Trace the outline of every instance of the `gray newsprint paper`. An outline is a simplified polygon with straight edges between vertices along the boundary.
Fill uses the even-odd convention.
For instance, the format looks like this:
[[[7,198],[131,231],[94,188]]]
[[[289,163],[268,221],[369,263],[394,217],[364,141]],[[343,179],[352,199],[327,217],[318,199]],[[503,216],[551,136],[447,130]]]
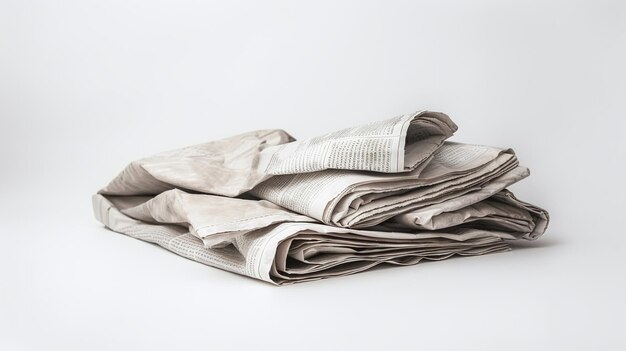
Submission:
[[[446,114],[423,111],[331,133],[299,142],[282,130],[262,130],[162,153],[132,162],[92,199],[96,218],[111,230],[158,245],[181,256],[212,266],[279,285],[356,273],[381,264],[410,265],[425,260],[441,260],[455,255],[468,256],[509,250],[508,240],[533,240],[544,234],[550,217],[545,210],[517,199],[506,187],[529,176],[528,169],[520,165],[513,150],[445,141],[458,129]]]

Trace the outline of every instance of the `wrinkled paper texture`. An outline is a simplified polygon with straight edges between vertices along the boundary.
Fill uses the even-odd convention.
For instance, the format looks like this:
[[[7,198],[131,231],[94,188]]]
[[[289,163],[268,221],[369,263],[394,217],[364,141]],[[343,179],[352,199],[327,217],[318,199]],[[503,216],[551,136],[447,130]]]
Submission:
[[[509,250],[507,240],[536,239],[546,230],[549,219],[547,211],[518,199],[506,188],[530,175],[528,169],[520,165],[512,150],[479,145],[446,142],[457,128],[447,115],[437,112],[422,111],[346,129],[298,142],[283,130],[261,130],[158,154],[132,162],[92,199],[96,218],[111,230],[159,245],[184,257],[215,267],[280,285],[356,273],[381,264],[410,265],[425,260],[440,260],[456,255],[478,255]]]

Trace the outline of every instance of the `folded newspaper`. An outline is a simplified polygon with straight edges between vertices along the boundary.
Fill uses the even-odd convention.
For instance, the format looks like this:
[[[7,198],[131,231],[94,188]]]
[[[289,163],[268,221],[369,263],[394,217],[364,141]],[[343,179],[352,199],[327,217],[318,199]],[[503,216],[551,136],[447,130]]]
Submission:
[[[334,132],[299,142],[282,130],[261,130],[158,154],[132,162],[92,199],[96,218],[111,230],[161,246],[184,257],[215,267],[281,285],[356,273],[381,264],[412,265],[424,260],[441,260],[455,255],[468,256],[509,250],[508,240],[533,240],[544,234],[550,218],[545,210],[517,199],[506,187],[530,175],[529,170],[519,164],[513,150],[445,141],[458,129],[448,116],[440,112],[422,111]]]

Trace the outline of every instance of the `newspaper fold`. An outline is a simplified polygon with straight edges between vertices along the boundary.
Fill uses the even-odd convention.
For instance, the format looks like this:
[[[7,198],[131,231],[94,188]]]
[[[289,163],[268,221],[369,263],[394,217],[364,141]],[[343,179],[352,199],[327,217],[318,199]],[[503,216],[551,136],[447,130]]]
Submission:
[[[409,171],[426,162],[433,152],[456,131],[457,127],[448,116],[439,112],[419,111],[414,113],[341,130],[310,139],[267,148],[261,152],[261,171],[266,174],[278,175],[285,174],[296,174],[320,171],[328,169],[359,170],[392,173]]]
[[[346,129],[308,140],[296,141],[283,130],[263,130],[246,133],[228,138],[161,153],[132,162],[99,193],[114,195],[154,195],[166,190],[177,188],[225,196],[236,196],[251,189],[274,174],[292,174],[330,169],[363,170],[382,172],[397,172],[408,171],[426,162],[430,156],[458,128],[447,115],[437,112],[422,111],[386,120]]]
[[[251,194],[297,212],[307,215],[327,224],[344,227],[369,227],[380,223],[400,213],[430,205],[435,207],[438,203],[478,190],[501,177],[506,177],[498,182],[501,189],[528,175],[528,170],[524,168],[518,169],[518,161],[511,149],[505,150],[491,147],[447,142],[433,153],[431,161],[408,173],[383,174],[334,170],[292,175],[275,176],[252,189]],[[513,170],[515,175],[507,175]]]
[[[416,229],[409,232],[399,223],[391,223],[387,226],[378,226],[373,230],[363,230],[335,227],[317,223],[311,218],[297,214],[262,200],[233,199],[204,194],[190,194],[177,190],[171,190],[154,197],[129,197],[94,195],[93,201],[96,217],[109,228],[136,238],[157,244],[173,252],[196,261],[276,284],[286,284],[355,273],[383,263],[403,265],[415,264],[422,260],[437,260],[457,255],[474,255],[509,250],[505,239],[530,238],[529,234],[537,228],[545,228],[547,217],[545,212],[518,200],[509,191],[503,191],[488,199],[466,206],[461,212],[473,213],[484,204],[490,208],[486,222],[479,226],[476,218],[469,216],[463,218],[436,216],[439,230]],[[492,206],[491,201],[502,201],[506,206]],[[487,217],[487,210],[474,217]]]
[[[346,129],[308,140],[296,141],[283,130],[262,130],[162,153],[133,162],[92,198],[96,218],[111,230],[159,245],[182,256],[216,267],[280,285],[355,273],[382,264],[409,265],[425,260],[438,260],[457,255],[477,255],[508,250],[507,240],[536,239],[545,231],[550,217],[545,210],[519,200],[506,187],[530,175],[528,169],[520,166],[513,150],[444,141],[456,131],[456,126],[445,114],[425,111]]]
[[[236,196],[249,190],[270,176],[255,171],[259,162],[260,154],[265,148],[290,142],[294,140],[290,135],[281,130],[260,130],[198,145],[191,146],[180,149],[164,152],[132,162],[99,193],[114,195],[155,195],[167,190],[177,188],[206,193],[228,196]]]

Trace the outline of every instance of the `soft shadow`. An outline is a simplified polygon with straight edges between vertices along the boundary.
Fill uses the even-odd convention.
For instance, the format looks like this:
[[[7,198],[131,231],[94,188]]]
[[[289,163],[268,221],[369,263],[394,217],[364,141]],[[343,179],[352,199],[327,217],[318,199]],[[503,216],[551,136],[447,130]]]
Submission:
[[[547,237],[541,237],[534,241],[522,240],[509,241],[508,243],[510,247],[514,250],[529,249],[533,249],[545,248],[563,245],[566,243],[558,239],[553,236],[549,236]]]

